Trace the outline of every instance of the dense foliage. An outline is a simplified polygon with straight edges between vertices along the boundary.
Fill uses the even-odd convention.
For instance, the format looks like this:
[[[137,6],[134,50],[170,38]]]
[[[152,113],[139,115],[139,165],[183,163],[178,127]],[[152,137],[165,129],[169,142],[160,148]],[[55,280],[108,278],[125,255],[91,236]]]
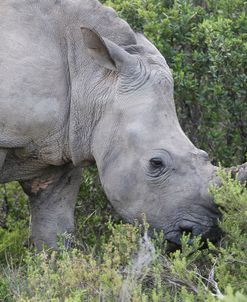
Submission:
[[[165,252],[165,243],[162,234],[157,234],[157,239],[152,241],[146,237],[145,232],[148,226],[141,227],[122,224],[119,218],[112,210],[101,189],[95,168],[85,171],[76,209],[76,235],[70,238],[73,248],[68,251],[63,248],[63,237],[60,238],[61,248],[59,252],[47,251],[37,255],[29,245],[30,222],[28,203],[24,194],[16,183],[0,186],[0,301],[10,302],[15,301],[130,301],[206,301],[247,302],[247,189],[225,175],[222,187],[212,190],[215,200],[224,210],[221,226],[226,233],[218,245],[208,244],[208,248],[202,249],[199,237],[192,245],[188,245],[186,235],[183,239],[182,249],[168,255]],[[197,146],[209,152],[213,160],[230,165],[244,161],[247,145],[247,101],[246,97],[247,85],[247,20],[246,15],[247,1],[241,0],[106,0],[105,3],[113,7],[138,31],[144,32],[147,37],[152,40],[166,58],[173,71],[175,83],[175,97],[178,114],[182,127]]]
[[[95,187],[95,182],[93,174],[87,171],[86,178],[86,185],[82,187],[77,209],[77,229],[87,229],[71,240],[75,248],[68,251],[63,248],[63,237],[60,238],[61,248],[59,252],[45,251],[39,254],[25,247],[24,243],[28,238],[28,215],[22,216],[28,210],[22,203],[25,197],[14,184],[7,185],[9,194],[7,198],[4,190],[0,192],[0,200],[5,199],[11,210],[5,228],[0,229],[0,301],[95,301],[141,301],[182,301],[215,302],[219,300],[233,302],[247,301],[247,189],[225,175],[222,188],[212,189],[216,202],[225,210],[221,225],[226,234],[218,245],[208,244],[208,248],[201,249],[200,237],[196,239],[192,245],[187,244],[188,237],[184,236],[182,242],[182,249],[168,255],[165,252],[165,245],[162,234],[158,234],[155,240],[148,239],[145,232],[148,226],[141,227],[121,223],[115,219],[107,217],[109,210],[105,199],[99,187]],[[81,218],[81,208],[90,208],[91,213]],[[93,195],[97,198],[97,204],[92,205],[91,199]],[[15,198],[21,203],[15,204]],[[19,222],[14,221],[18,215]]]

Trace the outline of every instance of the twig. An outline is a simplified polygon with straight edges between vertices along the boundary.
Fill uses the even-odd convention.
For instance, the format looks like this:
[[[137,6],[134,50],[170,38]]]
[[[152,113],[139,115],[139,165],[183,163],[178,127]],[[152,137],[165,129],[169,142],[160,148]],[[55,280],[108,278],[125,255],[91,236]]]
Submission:
[[[155,256],[155,249],[147,234],[147,232],[146,231],[140,243],[140,247],[138,252],[136,256],[133,260],[133,264],[128,268],[128,274],[126,278],[123,283],[120,293],[119,302],[126,302],[131,301],[131,294],[132,290],[136,287],[136,283],[138,279],[140,279],[143,274],[145,274],[145,270],[147,270],[150,264],[153,260]]]
[[[212,294],[215,296],[219,299],[223,299],[224,297],[224,296],[221,292],[219,288],[217,283],[214,278],[215,272],[215,265],[214,265],[209,274],[208,281],[213,287],[215,291],[216,294]]]

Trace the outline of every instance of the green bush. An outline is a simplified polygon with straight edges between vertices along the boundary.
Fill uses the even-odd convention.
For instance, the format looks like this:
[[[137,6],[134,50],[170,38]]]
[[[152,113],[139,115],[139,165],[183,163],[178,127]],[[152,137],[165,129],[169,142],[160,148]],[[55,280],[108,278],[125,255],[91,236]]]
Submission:
[[[215,302],[219,300],[233,302],[247,301],[247,188],[232,179],[224,174],[221,188],[211,188],[216,202],[221,206],[223,215],[220,225],[225,234],[220,243],[216,246],[209,242],[207,248],[202,249],[200,239],[196,237],[192,245],[187,244],[189,237],[184,235],[181,249],[167,255],[165,251],[165,244],[162,234],[152,241],[146,236],[148,225],[143,226],[123,224],[116,220],[103,218],[106,222],[103,233],[93,226],[97,216],[109,211],[103,207],[97,215],[93,210],[93,225],[88,228],[89,234],[77,237],[75,249],[66,251],[61,244],[60,252],[53,252],[45,251],[37,255],[34,251],[23,248],[16,254],[13,246],[20,247],[13,235],[10,239],[12,250],[6,246],[5,255],[5,263],[2,258],[0,273],[0,301],[125,301],[199,301]],[[87,171],[87,185],[83,187],[78,202],[79,207],[87,206],[87,202],[94,196],[101,199],[101,188],[92,184],[93,176]],[[81,220],[82,225],[85,226],[85,220]],[[99,234],[103,235],[103,239],[98,238]]]
[[[193,142],[199,147],[207,151],[215,163],[220,162],[225,165],[240,163],[245,161],[247,133],[247,99],[246,95],[247,87],[247,21],[246,14],[247,4],[245,0],[172,0],[105,0],[105,4],[111,6],[117,10],[120,16],[127,20],[135,30],[143,32],[158,48],[164,56],[173,72],[175,83],[175,98],[178,115],[182,127]]]
[[[235,290],[241,291],[242,289],[247,294],[247,189],[239,184],[236,180],[231,179],[230,175],[226,175],[222,174],[223,186],[213,190],[213,193],[215,201],[222,209],[223,215],[222,221],[220,223],[221,228],[226,234],[221,242],[221,246],[218,250],[218,254],[214,261],[217,263],[217,272],[216,276],[219,280],[219,286],[223,287],[225,285],[231,284]]]
[[[17,183],[12,183],[0,186],[0,205],[2,205],[2,210],[0,209],[1,220],[0,229],[0,264],[6,261],[6,254],[11,255],[12,260],[16,262],[20,256],[24,253],[25,249],[25,243],[27,243],[29,234],[29,210],[26,196],[25,195]]]
[[[109,236],[109,231],[107,225],[109,218],[116,222],[120,220],[119,216],[115,213],[111,205],[107,199],[100,184],[100,181],[98,176],[96,166],[84,170],[83,175],[83,181],[80,190],[76,206],[76,212],[75,210],[76,220],[76,240],[75,244],[79,245],[83,244],[85,249],[89,246],[95,246],[96,249],[100,247],[105,241]]]

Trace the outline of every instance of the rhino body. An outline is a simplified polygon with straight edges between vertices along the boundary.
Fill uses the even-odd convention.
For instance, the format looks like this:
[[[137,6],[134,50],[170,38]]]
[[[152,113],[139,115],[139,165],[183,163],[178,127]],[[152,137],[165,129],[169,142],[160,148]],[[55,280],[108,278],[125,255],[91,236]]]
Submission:
[[[217,237],[217,224],[218,211],[208,193],[208,187],[214,176],[216,168],[210,164],[207,153],[196,148],[186,136],[180,127],[177,117],[173,97],[173,79],[167,63],[160,53],[143,35],[135,33],[126,22],[118,18],[114,10],[105,7],[95,0],[1,0],[0,11],[0,184],[15,180],[19,181],[30,199],[32,216],[32,237],[36,246],[40,249],[44,243],[56,248],[56,235],[66,232],[72,232],[74,227],[74,206],[80,183],[82,167],[96,161],[101,181],[106,194],[114,207],[125,220],[132,222],[136,219],[141,220],[144,212],[151,226],[164,231],[167,239],[178,244],[183,231],[212,238]]]

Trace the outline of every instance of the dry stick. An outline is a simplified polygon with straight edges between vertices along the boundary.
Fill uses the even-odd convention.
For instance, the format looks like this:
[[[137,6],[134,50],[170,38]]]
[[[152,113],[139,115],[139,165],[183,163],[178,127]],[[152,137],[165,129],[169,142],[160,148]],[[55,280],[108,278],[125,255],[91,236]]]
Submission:
[[[216,293],[214,294],[213,295],[217,297],[217,298],[222,300],[223,298],[224,300],[224,296],[221,292],[218,286],[218,284],[215,280],[214,278],[215,272],[215,268],[213,265],[213,267],[209,274],[208,280],[211,285],[212,285]]]
[[[147,270],[150,264],[154,259],[155,255],[155,249],[152,243],[147,234],[147,232],[146,231],[140,243],[140,246],[138,252],[136,256],[133,260],[133,264],[128,268],[128,274],[126,278],[123,282],[122,288],[121,289],[120,296],[118,301],[121,302],[127,302],[131,301],[131,294],[136,285],[137,281],[145,274],[145,270]]]

